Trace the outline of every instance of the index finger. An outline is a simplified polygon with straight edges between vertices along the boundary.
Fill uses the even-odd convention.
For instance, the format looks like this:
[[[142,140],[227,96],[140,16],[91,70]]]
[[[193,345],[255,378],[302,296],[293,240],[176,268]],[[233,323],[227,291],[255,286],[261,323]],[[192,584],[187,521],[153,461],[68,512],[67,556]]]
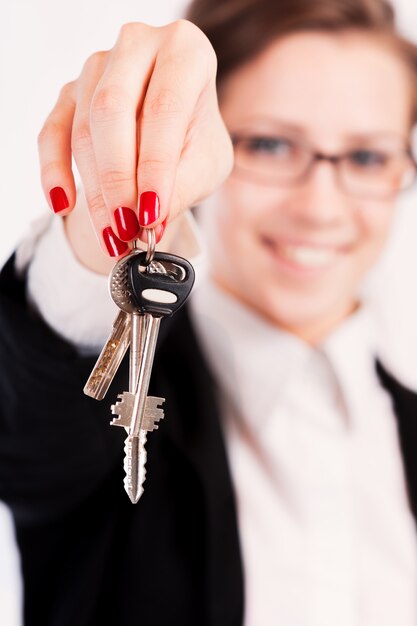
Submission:
[[[122,28],[118,41],[111,54],[104,71],[96,87],[89,106],[89,120],[94,162],[101,194],[110,216],[117,207],[128,207],[136,210],[137,196],[136,172],[137,166],[137,112],[141,107],[149,78],[150,69],[153,65],[156,52],[155,38],[152,27],[142,24],[127,24]]]
[[[166,45],[157,57],[154,70],[147,90],[139,120],[139,154],[137,178],[139,200],[139,224],[144,227],[154,227],[165,220],[170,210],[177,170],[187,138],[187,132],[194,119],[197,124],[204,123],[203,115],[197,106],[204,98],[209,83],[215,79],[216,58],[210,47],[203,43],[201,37],[205,37],[198,28],[186,21],[180,21],[172,25]],[[195,45],[197,36],[199,45]]]

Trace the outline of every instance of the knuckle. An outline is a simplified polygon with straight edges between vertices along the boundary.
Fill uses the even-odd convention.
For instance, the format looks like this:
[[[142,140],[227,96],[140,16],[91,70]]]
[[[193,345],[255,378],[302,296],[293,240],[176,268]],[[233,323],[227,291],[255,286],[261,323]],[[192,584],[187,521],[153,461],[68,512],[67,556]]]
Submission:
[[[56,159],[44,163],[41,167],[41,178],[44,180],[53,179],[58,172],[62,170],[62,163]]]
[[[91,105],[91,119],[92,123],[97,123],[111,121],[119,117],[127,111],[128,105],[127,99],[119,88],[114,86],[103,86],[97,90],[93,97]]]
[[[151,119],[162,116],[172,116],[181,113],[184,107],[179,94],[168,88],[160,88],[156,93],[146,97],[143,107],[142,114],[144,119]]]
[[[95,214],[96,218],[100,218],[101,215],[105,220],[107,216],[107,210],[105,206],[102,194],[98,191],[86,192],[86,199],[90,210]]]
[[[132,177],[131,173],[124,170],[119,170],[112,168],[108,168],[100,171],[100,178],[103,188],[110,190],[132,183]]]
[[[152,27],[144,23],[140,22],[130,22],[123,24],[121,28],[120,28],[118,40],[120,44],[124,47],[130,47],[137,44],[139,41],[143,46],[143,38],[144,34],[152,29]]]
[[[175,36],[184,37],[192,37],[197,36],[199,37],[202,32],[195,24],[190,21],[186,19],[178,19],[168,24],[167,28],[170,33]]]
[[[63,123],[59,122],[55,120],[48,119],[44,124],[39,133],[37,138],[38,146],[40,147],[47,143],[54,142],[58,142],[64,138],[66,134],[66,128]]]
[[[172,161],[159,155],[157,156],[152,156],[148,157],[146,156],[140,159],[138,166],[138,171],[141,181],[148,181],[155,180],[155,178],[161,177],[166,175],[167,171],[169,171]]]
[[[156,168],[160,168],[166,165],[167,161],[167,160],[160,157],[147,157],[140,159],[139,166],[141,168],[145,168],[149,169]]]
[[[136,35],[143,24],[139,22],[128,22],[121,25],[119,36],[121,40],[129,40]]]
[[[60,90],[59,94],[59,98],[62,99],[72,98],[74,93],[76,82],[77,81],[72,81],[65,83]]]
[[[71,138],[72,148],[76,151],[82,150],[87,147],[91,146],[91,132],[89,123],[87,119],[83,119],[82,121],[77,122],[73,129]]]
[[[92,65],[102,64],[102,61],[106,59],[108,55],[108,51],[101,50],[93,53],[88,57],[87,62],[88,63]]]
[[[178,48],[184,51],[184,56],[192,62],[195,62],[201,73],[202,68],[206,68],[209,76],[216,73],[217,69],[217,57],[213,47],[209,39],[201,29],[193,23],[185,19],[180,19],[168,25],[171,42]]]
[[[83,69],[84,71],[88,71],[93,70],[101,66],[103,62],[108,56],[108,51],[96,51],[88,57],[84,64]]]

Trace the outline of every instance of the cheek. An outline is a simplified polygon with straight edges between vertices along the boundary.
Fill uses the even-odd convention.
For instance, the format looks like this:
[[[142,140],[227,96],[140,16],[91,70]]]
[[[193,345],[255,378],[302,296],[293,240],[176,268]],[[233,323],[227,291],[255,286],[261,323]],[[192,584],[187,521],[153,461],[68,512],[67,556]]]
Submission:
[[[212,235],[209,245],[210,262],[214,275],[219,282],[230,291],[240,292],[247,289],[249,283],[251,291],[256,284],[253,259],[259,256],[260,227],[274,210],[274,203],[273,199],[277,191],[260,187],[231,177],[223,185],[216,193],[211,208],[212,212],[210,220],[212,225],[211,231]],[[205,228],[206,236],[208,231],[206,218]]]
[[[362,274],[366,272],[378,258],[385,244],[390,231],[395,207],[391,204],[378,204],[380,205],[366,207],[357,214],[358,230],[362,233],[361,244],[358,248],[358,273]]]
[[[330,316],[353,298],[363,277],[376,261],[383,247],[390,229],[394,207],[386,204],[368,204],[359,206],[341,207],[339,217],[335,218],[337,240],[351,240],[352,248],[329,271],[316,278],[299,279],[277,267],[262,242],[261,233],[265,233],[265,225],[271,224],[274,232],[288,231],[288,224],[292,227],[290,231],[295,233],[298,222],[313,228],[315,237],[322,227],[320,220],[325,218],[319,216],[313,221],[310,214],[300,215],[301,200],[294,208],[294,200],[288,191],[260,187],[230,178],[216,194],[210,212],[213,237],[209,248],[212,271],[215,278],[223,287],[237,298],[276,322],[285,326],[300,324]]]
[[[243,236],[246,232],[246,237],[257,236],[259,228],[273,218],[282,202],[284,194],[279,192],[276,188],[270,188],[243,181],[232,176],[222,187],[218,196],[218,224],[232,236]]]
[[[219,195],[219,221],[221,226],[226,226],[227,231],[233,236],[233,233],[245,226],[246,227],[256,220],[256,194],[249,189],[248,193],[244,193],[241,185],[237,184],[231,179],[223,185]]]

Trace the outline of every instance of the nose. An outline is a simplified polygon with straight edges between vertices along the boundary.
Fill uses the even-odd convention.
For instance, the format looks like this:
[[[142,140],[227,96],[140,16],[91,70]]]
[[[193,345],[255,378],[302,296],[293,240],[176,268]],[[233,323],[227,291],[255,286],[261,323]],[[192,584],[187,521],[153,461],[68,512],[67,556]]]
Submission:
[[[344,219],[351,208],[352,199],[347,196],[339,187],[337,179],[337,172],[333,163],[326,161],[315,161],[305,180],[298,188],[293,197],[293,209],[299,219],[307,224],[321,227],[337,225]]]

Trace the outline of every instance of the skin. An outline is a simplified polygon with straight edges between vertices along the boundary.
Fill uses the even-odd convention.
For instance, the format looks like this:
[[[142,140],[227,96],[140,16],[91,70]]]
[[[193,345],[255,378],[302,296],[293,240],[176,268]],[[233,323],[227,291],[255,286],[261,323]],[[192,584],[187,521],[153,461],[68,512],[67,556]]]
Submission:
[[[233,159],[231,142],[218,109],[216,86],[216,58],[213,48],[201,30],[186,20],[179,20],[162,27],[154,27],[141,23],[130,23],[123,25],[113,49],[94,53],[88,58],[78,78],[63,86],[56,104],[48,116],[38,137],[42,184],[46,198],[52,209],[49,191],[57,186],[63,188],[70,205],[59,214],[65,218],[69,240],[78,259],[92,270],[107,274],[113,264],[107,257],[101,231],[109,226],[117,233],[113,212],[120,206],[137,211],[141,192],[152,191],[159,195],[160,215],[148,226],[157,229],[169,215],[170,222],[185,209],[197,204],[217,187],[230,172]],[[77,197],[71,163],[73,157],[80,175],[84,194]],[[141,239],[147,241],[146,233],[138,232]]]
[[[274,324],[313,344],[318,342],[355,309],[358,284],[380,254],[388,235],[394,212],[394,201],[369,200],[351,197],[338,187],[332,164],[322,162],[317,164],[305,183],[290,188],[267,186],[232,175],[217,193],[213,217],[216,241],[212,248],[212,265],[214,278],[221,287]],[[257,58],[235,72],[222,88],[221,113],[231,133],[240,132],[273,134],[279,122],[300,127],[296,134],[306,139],[318,150],[328,154],[337,154],[351,147],[352,137],[391,133],[400,137],[408,137],[411,105],[410,80],[403,63],[395,54],[367,36],[355,33],[340,35],[302,33],[288,36],[275,42]],[[287,253],[297,251],[300,245],[324,251],[323,263],[318,267],[304,259],[289,258]]]
[[[64,87],[39,136],[42,181],[47,197],[50,189],[59,185],[65,188],[71,205],[64,212],[68,239],[77,258],[93,271],[107,273],[115,262],[100,253],[101,229],[113,223],[113,210],[118,206],[136,207],[139,194],[145,190],[157,190],[161,200],[161,215],[153,226],[158,226],[168,214],[171,223],[183,209],[197,204],[217,189],[211,218],[216,235],[211,249],[214,280],[224,289],[272,323],[313,344],[318,342],[355,309],[358,283],[376,260],[387,238],[394,211],[394,202],[362,200],[349,196],[337,186],[332,164],[319,162],[303,185],[290,188],[269,187],[232,175],[223,183],[232,166],[231,144],[227,130],[273,133],[278,122],[297,126],[297,133],[323,153],[340,153],[352,146],[352,136],[390,133],[406,139],[410,133],[411,81],[404,62],[393,51],[371,36],[353,32],[331,34],[304,32],[280,38],[254,59],[234,72],[222,86],[219,112],[215,82],[216,63],[213,50],[201,30],[183,20],[158,29],[137,23],[123,26],[114,49],[91,56],[78,79]],[[319,266],[289,257],[289,249],[299,257],[300,246],[320,251],[326,260]],[[78,196],[76,211],[71,153],[77,162],[85,193]],[[168,246],[168,232],[161,243]]]

